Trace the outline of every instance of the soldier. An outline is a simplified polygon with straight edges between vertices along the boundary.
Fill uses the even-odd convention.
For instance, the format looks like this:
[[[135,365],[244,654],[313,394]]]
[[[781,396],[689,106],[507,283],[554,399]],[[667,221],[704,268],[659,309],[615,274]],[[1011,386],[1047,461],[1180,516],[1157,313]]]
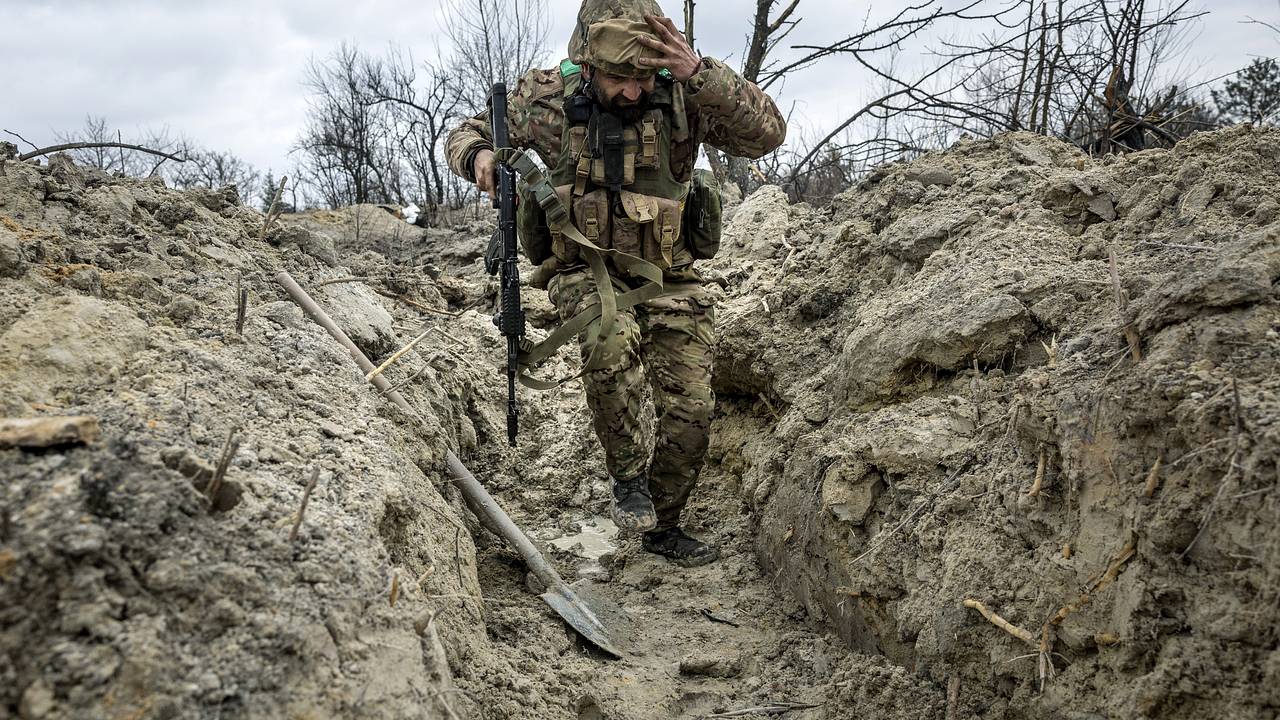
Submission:
[[[583,0],[569,46],[569,58],[553,69],[533,70],[522,77],[508,99],[511,146],[535,151],[543,162],[563,214],[559,224],[541,213],[535,222],[521,222],[521,243],[538,268],[533,283],[544,286],[565,323],[582,315],[596,318],[578,335],[587,400],[613,482],[613,517],[623,531],[644,532],[643,547],[688,568],[717,559],[717,549],[685,533],[679,519],[705,459],[714,400],[711,387],[715,298],[693,265],[696,258],[711,256],[716,249],[681,232],[684,219],[720,202],[701,185],[691,193],[699,145],[704,142],[734,155],[757,158],[777,148],[785,138],[785,121],[771,98],[718,60],[699,56],[653,0]],[[462,123],[448,138],[447,153],[451,171],[493,194],[495,158],[487,112]],[[656,435],[652,456],[642,442],[640,413],[646,382],[652,389]],[[522,193],[521,216],[539,208],[526,191]],[[629,292],[644,298],[628,308],[623,300]],[[617,303],[616,313],[601,310]]]

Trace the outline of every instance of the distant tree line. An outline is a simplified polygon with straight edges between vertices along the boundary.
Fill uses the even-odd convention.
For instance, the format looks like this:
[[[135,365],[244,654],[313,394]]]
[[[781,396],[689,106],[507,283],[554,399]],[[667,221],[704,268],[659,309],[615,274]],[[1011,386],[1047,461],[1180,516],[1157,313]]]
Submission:
[[[924,0],[828,43],[795,46],[784,61],[779,50],[801,22],[802,0],[754,0],[739,68],[744,77],[785,98],[785,80],[798,73],[845,73],[855,67],[877,79],[872,98],[829,129],[792,123],[788,144],[764,159],[749,161],[705,148],[708,161],[723,181],[748,193],[763,184],[779,184],[795,199],[826,202],[872,167],[948,146],[961,136],[985,137],[1013,129],[1057,137],[1096,155],[1168,146],[1195,131],[1239,123],[1280,124],[1280,66],[1274,58],[1259,58],[1230,77],[1195,83],[1178,61],[1203,13],[1183,0]],[[514,82],[524,71],[548,61],[548,0],[442,0],[448,51],[436,47],[428,60],[396,46],[374,54],[347,43],[308,63],[303,76],[310,97],[305,125],[291,149],[290,183],[281,200],[285,208],[336,207],[360,203],[418,204],[427,222],[476,200],[474,188],[448,172],[443,153],[446,135],[461,119],[482,111],[494,81]],[[159,175],[177,188],[236,186],[246,203],[265,208],[279,184],[273,171],[263,172],[231,153],[204,149],[165,130],[127,137],[102,118],[90,116],[82,129],[59,137],[63,142],[131,142],[184,158],[182,163],[121,148],[95,147],[71,151],[79,163],[134,176]],[[684,0],[685,33],[695,45],[695,1]],[[922,58],[909,67],[904,57]]]

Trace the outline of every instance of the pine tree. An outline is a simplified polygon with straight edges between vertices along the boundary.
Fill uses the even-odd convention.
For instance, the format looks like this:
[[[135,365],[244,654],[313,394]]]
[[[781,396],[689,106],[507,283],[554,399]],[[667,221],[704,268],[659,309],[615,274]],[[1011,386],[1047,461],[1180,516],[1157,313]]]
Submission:
[[[1223,116],[1229,121],[1239,123],[1251,123],[1257,125],[1275,124],[1280,117],[1280,64],[1275,59],[1267,58],[1256,60],[1225,83],[1221,91],[1216,90],[1212,92],[1213,99]]]
[[[270,168],[266,174],[265,179],[260,192],[260,209],[265,214],[269,213],[278,182]]]

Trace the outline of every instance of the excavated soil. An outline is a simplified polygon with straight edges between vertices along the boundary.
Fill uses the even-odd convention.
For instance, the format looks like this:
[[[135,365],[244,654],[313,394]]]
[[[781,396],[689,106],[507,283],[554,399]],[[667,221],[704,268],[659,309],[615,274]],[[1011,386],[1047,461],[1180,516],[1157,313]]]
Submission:
[[[1196,136],[1175,149],[1093,160],[1044,137],[1012,134],[881,169],[822,211],[788,202],[768,187],[738,205],[708,275],[722,286],[712,456],[686,517],[693,531],[721,545],[722,561],[682,571],[616,536],[608,522],[608,481],[577,382],[551,393],[522,392],[521,445],[506,447],[502,344],[488,319],[495,288],[480,268],[484,223],[422,232],[373,205],[287,217],[271,229],[227,192],[188,192],[92,173],[56,157],[48,167],[8,162],[0,175],[0,417],[94,415],[101,440],[43,449],[0,449],[0,718],[253,717],[691,718],[708,716],[818,718],[1275,718],[1280,710],[1280,488],[1279,133],[1243,128]],[[581,643],[534,593],[520,560],[466,511],[443,466],[445,450],[454,450],[569,578],[591,578],[636,621],[627,659],[611,660]],[[271,279],[288,270],[377,363],[429,327],[437,330],[386,374],[427,420],[418,426],[370,389],[348,357]],[[202,494],[233,430],[238,445],[215,502]],[[554,318],[542,292],[526,289],[535,334]],[[978,601],[1026,633],[1027,642],[988,621],[963,601]],[[320,471],[297,540],[288,538],[309,476]],[[243,334],[235,332],[237,287],[250,297]],[[571,374],[577,362],[566,350],[543,373]]]

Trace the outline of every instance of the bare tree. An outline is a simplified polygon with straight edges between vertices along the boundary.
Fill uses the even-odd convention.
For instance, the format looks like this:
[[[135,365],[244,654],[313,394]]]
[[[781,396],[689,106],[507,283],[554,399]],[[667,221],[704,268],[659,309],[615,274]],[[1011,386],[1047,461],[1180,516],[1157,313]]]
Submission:
[[[1138,149],[1153,143],[1169,144],[1194,125],[1196,115],[1187,82],[1167,76],[1190,22],[1203,14],[1189,9],[1189,0],[1167,3],[1144,0],[1018,0],[1013,3],[973,0],[957,6],[930,0],[901,10],[889,20],[827,45],[798,46],[809,52],[774,72],[791,72],[834,58],[845,58],[883,83],[883,92],[806,148],[782,180],[794,194],[804,186],[804,176],[834,162],[856,167],[870,161],[907,157],[937,143],[946,144],[963,133],[984,136],[1013,129],[1057,136],[1096,152]],[[925,46],[930,62],[917,72],[902,71],[892,64],[899,48]],[[947,29],[984,28],[977,40],[965,42],[934,37],[945,22]]]
[[[165,163],[175,157],[184,157],[190,154],[192,144],[186,139],[173,136],[168,129],[142,131],[134,135],[125,135],[120,129],[112,127],[104,116],[87,115],[83,126],[78,130],[55,135],[61,144],[78,146],[66,150],[77,164],[131,177],[146,177],[158,174]]]
[[[307,68],[305,82],[312,92],[304,131],[295,145],[303,181],[328,207],[365,203],[400,202],[404,200],[400,163],[395,143],[388,140],[394,136],[394,121],[387,107],[373,101],[367,91],[367,77],[376,71],[371,60],[354,46],[345,43],[321,62],[312,57]]]
[[[441,65],[429,63],[416,64],[411,53],[392,47],[386,58],[366,63],[364,80],[367,102],[387,107],[396,125],[396,141],[403,161],[408,165],[416,184],[414,198],[423,201],[430,212],[446,203],[447,184],[454,179],[445,167],[443,156],[443,141],[460,115],[462,100],[454,74]]]
[[[799,0],[791,0],[776,16],[772,16],[774,7],[778,4],[778,0],[757,0],[751,35],[744,56],[742,71],[743,77],[766,88],[785,77],[787,70],[773,71],[777,64],[769,60],[774,51],[792,32],[800,22],[799,18],[791,19],[799,4]]]
[[[170,182],[175,188],[184,189],[199,187],[214,189],[234,185],[243,203],[250,204],[261,189],[258,185],[261,174],[249,163],[228,152],[199,150],[191,153],[186,162],[175,167],[170,174]]]
[[[775,71],[776,63],[769,60],[775,50],[792,32],[802,19],[792,18],[801,0],[790,0],[775,16],[774,11],[780,0],[756,0],[751,33],[747,39],[743,65],[740,73],[745,79],[765,87],[784,78],[787,70]],[[727,156],[711,148],[705,148],[708,161],[721,182],[734,182],[744,194],[763,183],[764,174],[756,164],[755,169],[747,159]],[[690,0],[686,0],[685,10],[686,36],[692,46],[694,42],[693,28],[695,3]],[[776,152],[769,158],[760,162],[767,165],[775,164],[781,154]]]
[[[547,0],[443,0],[445,15],[445,31],[453,50],[452,73],[456,80],[463,109],[471,115],[483,109],[493,84],[500,81],[511,84],[526,71],[543,63],[547,53],[547,38],[550,26]]]

